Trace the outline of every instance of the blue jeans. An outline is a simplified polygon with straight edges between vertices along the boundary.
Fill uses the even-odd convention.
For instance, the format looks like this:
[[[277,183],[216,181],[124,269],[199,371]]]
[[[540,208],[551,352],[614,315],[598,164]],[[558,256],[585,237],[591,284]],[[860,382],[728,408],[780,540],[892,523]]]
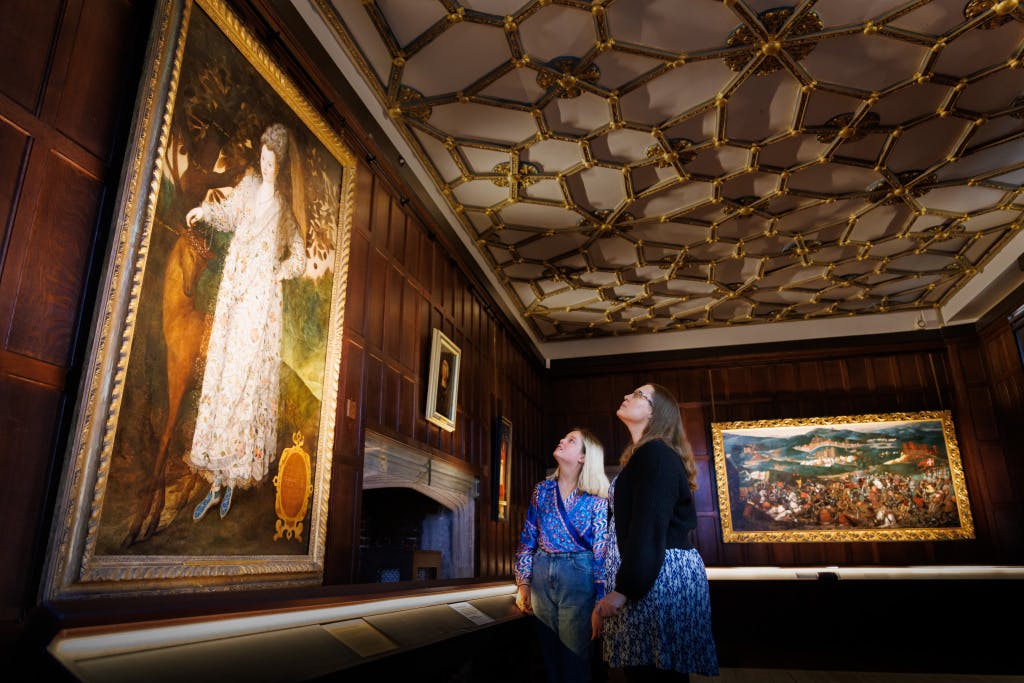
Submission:
[[[538,621],[539,638],[546,671],[551,683],[590,682],[591,616],[596,597],[593,554],[589,552],[551,554],[538,550],[534,556],[531,595],[533,611]]]

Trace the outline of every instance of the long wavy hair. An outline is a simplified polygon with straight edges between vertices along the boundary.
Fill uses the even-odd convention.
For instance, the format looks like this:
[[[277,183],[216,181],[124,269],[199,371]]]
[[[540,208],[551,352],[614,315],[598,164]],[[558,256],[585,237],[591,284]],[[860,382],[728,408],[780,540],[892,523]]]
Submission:
[[[660,439],[678,453],[686,471],[691,491],[698,489],[696,465],[692,449],[684,430],[678,401],[672,392],[661,384],[647,383],[654,389],[651,397],[652,415],[638,442],[628,444],[620,459],[620,465],[624,467],[637,449],[647,442]]]
[[[577,486],[580,491],[604,498],[607,498],[610,482],[605,472],[604,465],[604,448],[599,439],[587,428],[577,426],[570,428],[570,432],[577,431],[581,434],[582,442],[582,448],[585,458],[578,477]],[[559,475],[559,469],[556,468],[550,479],[557,479]]]

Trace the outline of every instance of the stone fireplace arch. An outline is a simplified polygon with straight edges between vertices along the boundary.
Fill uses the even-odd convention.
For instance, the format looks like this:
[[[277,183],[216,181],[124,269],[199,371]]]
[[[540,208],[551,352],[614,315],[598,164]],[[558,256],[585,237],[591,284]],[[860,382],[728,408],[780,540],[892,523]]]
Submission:
[[[475,540],[475,504],[479,483],[474,476],[431,454],[371,430],[366,430],[364,444],[363,489],[400,488],[411,489],[439,503],[452,513],[451,549],[451,578],[470,578],[475,576],[474,556]]]

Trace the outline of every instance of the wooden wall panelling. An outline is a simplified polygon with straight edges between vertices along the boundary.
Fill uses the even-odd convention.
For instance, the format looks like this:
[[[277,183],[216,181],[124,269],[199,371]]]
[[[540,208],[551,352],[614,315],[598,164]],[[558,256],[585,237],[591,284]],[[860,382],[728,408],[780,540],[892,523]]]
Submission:
[[[441,276],[440,283],[441,289],[439,303],[442,308],[446,313],[446,317],[454,319],[455,298],[456,284],[456,274],[454,263],[447,253],[439,250],[439,255],[438,264],[441,268],[435,268],[435,272],[440,271]]]
[[[849,383],[847,379],[846,365],[839,359],[830,358],[820,361],[819,368],[823,385],[831,387],[837,387],[842,389],[842,393],[849,391]]]
[[[385,399],[384,390],[385,386],[384,377],[384,363],[379,354],[370,348],[367,348],[365,360],[365,370],[363,378],[364,387],[363,392],[363,425],[370,424],[380,425],[383,421],[383,403]]]
[[[368,284],[369,255],[371,247],[366,232],[361,228],[352,229],[350,244],[349,263],[344,318],[345,336],[356,335],[361,340],[364,336],[366,317],[366,303]]]
[[[426,234],[419,240],[418,261],[416,265],[416,272],[420,284],[428,293],[432,291],[432,286],[434,275],[433,269],[434,265],[434,251],[436,247],[436,240],[432,234]]]
[[[411,278],[403,277],[400,284],[401,290],[401,305],[397,323],[397,335],[398,353],[395,355],[406,371],[415,375],[417,371],[418,349],[418,341],[426,331],[420,329],[420,318],[419,311],[425,301]]]
[[[399,410],[401,382],[401,376],[388,356],[382,363],[383,379],[381,390],[381,398],[382,408],[379,423],[388,429],[398,432],[400,428],[399,419]]]
[[[360,342],[349,337],[343,340],[340,373],[341,386],[339,393],[338,417],[336,421],[336,436],[334,448],[334,459],[358,464],[361,457],[361,445],[358,439],[358,430],[364,419],[365,406],[363,393],[364,389],[365,350]]]
[[[951,344],[948,350],[950,367],[955,387],[955,404],[952,408],[976,533],[986,555],[997,551],[992,544],[993,535],[999,534],[994,527],[995,521],[988,491],[989,481],[986,462],[982,457],[983,438],[978,431],[978,423],[986,419],[976,414],[978,400],[987,405],[988,382],[985,365],[979,354],[979,347],[976,339],[959,339]]]
[[[0,91],[15,103],[29,112],[36,112],[42,96],[46,74],[60,25],[59,19],[65,2],[61,0],[7,0],[0,11],[0,59],[12,68],[4,68],[0,74]]]
[[[15,522],[0,554],[0,624],[5,632],[10,622],[32,607],[38,583],[55,488],[71,414],[69,403],[78,381],[77,367],[91,331],[88,326],[107,226],[118,175],[108,165],[121,148],[116,138],[126,132],[151,9],[148,3],[105,1],[97,12],[86,12],[82,0],[13,0],[0,4],[0,61],[7,66],[0,75],[0,218],[4,227],[0,247],[0,426],[13,456],[0,460],[0,516]]]
[[[1011,331],[1003,324],[994,338],[990,336],[984,338],[985,343],[1002,348],[1004,353],[995,355],[1001,362],[991,373],[995,409],[1002,436],[1001,443],[1015,445],[1010,451],[1011,456],[1004,459],[1005,472],[997,498],[993,503],[994,513],[1000,533],[997,540],[1002,555],[1009,558],[1024,558],[1024,496],[1020,489],[1020,483],[1024,481],[1024,456],[1019,446],[1024,443],[1024,420],[1020,419],[1024,411],[1024,366]]]
[[[416,431],[416,421],[419,413],[417,397],[420,384],[413,374],[403,374],[400,378],[399,416],[397,430],[400,434],[412,436]]]
[[[431,301],[422,293],[418,304],[417,331],[413,342],[416,347],[416,362],[414,366],[418,377],[427,378],[428,374],[430,353],[428,340],[430,339],[431,328],[434,312]],[[425,420],[427,385],[426,381],[420,381],[417,386],[415,395],[414,438],[423,444],[428,442],[428,427],[432,425]]]
[[[385,302],[383,344],[384,350],[388,357],[399,361],[402,355],[401,342],[403,332],[403,307],[402,303],[404,295],[405,283],[406,278],[394,263],[388,262],[386,269],[386,287],[384,293]]]
[[[1012,444],[1009,457],[1000,458],[997,444],[979,444],[979,459],[986,464],[985,478],[989,485],[989,506],[997,532],[993,541],[1002,557],[1019,558],[1024,556],[1024,498],[1019,485],[1024,479],[1024,459],[1021,455],[1020,444],[1024,443],[1024,420],[1020,419],[1024,411],[1024,366],[1011,325],[1012,315],[1003,315],[997,317],[981,332],[981,352],[986,364],[991,405],[991,417],[1000,436],[998,444]]]
[[[871,362],[876,391],[889,394],[895,393],[896,389],[898,376],[890,356],[876,356],[871,358]]]
[[[371,231],[374,192],[376,183],[373,168],[364,159],[356,157],[356,173],[351,224],[353,231],[359,231],[367,234]],[[342,135],[346,138],[350,137]]]
[[[331,488],[329,499],[328,531],[326,536],[324,581],[325,585],[349,583],[355,579],[359,533],[358,525],[352,522],[361,507],[362,457],[363,426],[365,417],[364,386],[366,352],[363,345],[346,332],[342,345],[339,400],[332,467]],[[334,515],[334,510],[342,510],[338,516]]]
[[[125,42],[124,37],[132,35],[132,27],[135,20],[132,14],[132,2],[125,0],[102,0],[98,3],[91,1],[87,3],[69,2],[62,31],[72,31],[75,39],[58,42],[42,110],[42,117],[53,121],[55,128],[84,148],[96,158],[107,162],[112,151],[111,140],[115,127],[128,112],[122,108],[124,101],[119,92],[124,86],[118,79],[110,77],[123,71],[125,54],[119,46]]]
[[[16,126],[12,122],[0,117],[0,228],[0,271],[2,271],[9,235],[9,230],[14,218],[15,196],[21,182],[28,156],[31,139],[27,131]]]
[[[334,461],[332,468],[332,481],[325,551],[324,585],[348,584],[356,581],[358,576],[359,520],[361,515],[362,495],[362,462]]]
[[[48,461],[65,397],[53,388],[10,375],[5,371],[0,374],[0,432],[3,436],[5,456],[0,461],[0,511],[10,523],[6,525],[0,559],[0,622],[13,622],[19,619],[31,595],[36,578],[31,575],[33,557],[40,529],[45,527],[45,519],[49,512],[45,507]]]
[[[82,295],[90,266],[103,187],[96,170],[89,172],[58,153],[32,154],[42,166],[36,179],[30,167],[25,180],[37,182],[46,189],[39,197],[34,213],[24,212],[25,222],[16,221],[15,234],[25,238],[22,267],[15,273],[18,292],[15,296],[15,306],[6,335],[7,350],[57,366],[69,366],[82,302]],[[12,258],[6,262],[5,273],[17,265]],[[21,239],[12,239],[12,254],[16,243]]]
[[[369,257],[367,277],[366,322],[364,333],[368,346],[378,350],[383,349],[384,323],[387,299],[388,265],[386,256],[375,247],[376,237],[372,236]],[[374,231],[373,236],[380,233]]]
[[[374,178],[369,228],[373,245],[376,249],[386,251],[387,239],[387,232],[390,219],[390,210],[392,199],[387,186],[378,173],[375,173]]]
[[[422,226],[411,216],[405,213],[405,225],[404,230],[405,236],[404,251],[401,255],[401,263],[407,276],[421,287],[424,279],[419,271],[420,259],[419,251],[424,240],[424,232]]]
[[[406,215],[403,209],[404,204],[400,199],[396,204],[393,200],[390,212],[387,237],[388,241],[387,251],[395,260],[399,261],[403,259],[405,250],[406,235],[405,223],[406,225]]]

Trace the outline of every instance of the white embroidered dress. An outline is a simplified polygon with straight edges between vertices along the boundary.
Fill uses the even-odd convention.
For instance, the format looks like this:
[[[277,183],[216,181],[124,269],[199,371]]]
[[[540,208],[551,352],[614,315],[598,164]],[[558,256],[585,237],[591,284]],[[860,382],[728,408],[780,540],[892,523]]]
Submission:
[[[265,200],[258,199],[259,178],[248,173],[226,200],[220,203],[203,202],[204,218],[214,229],[235,233],[228,246],[212,324],[191,452],[187,456],[187,463],[213,484],[245,489],[264,480],[276,452],[282,328],[282,280],[302,275],[305,267],[305,250],[289,206],[277,191]],[[278,230],[290,236],[287,260],[279,261]]]

